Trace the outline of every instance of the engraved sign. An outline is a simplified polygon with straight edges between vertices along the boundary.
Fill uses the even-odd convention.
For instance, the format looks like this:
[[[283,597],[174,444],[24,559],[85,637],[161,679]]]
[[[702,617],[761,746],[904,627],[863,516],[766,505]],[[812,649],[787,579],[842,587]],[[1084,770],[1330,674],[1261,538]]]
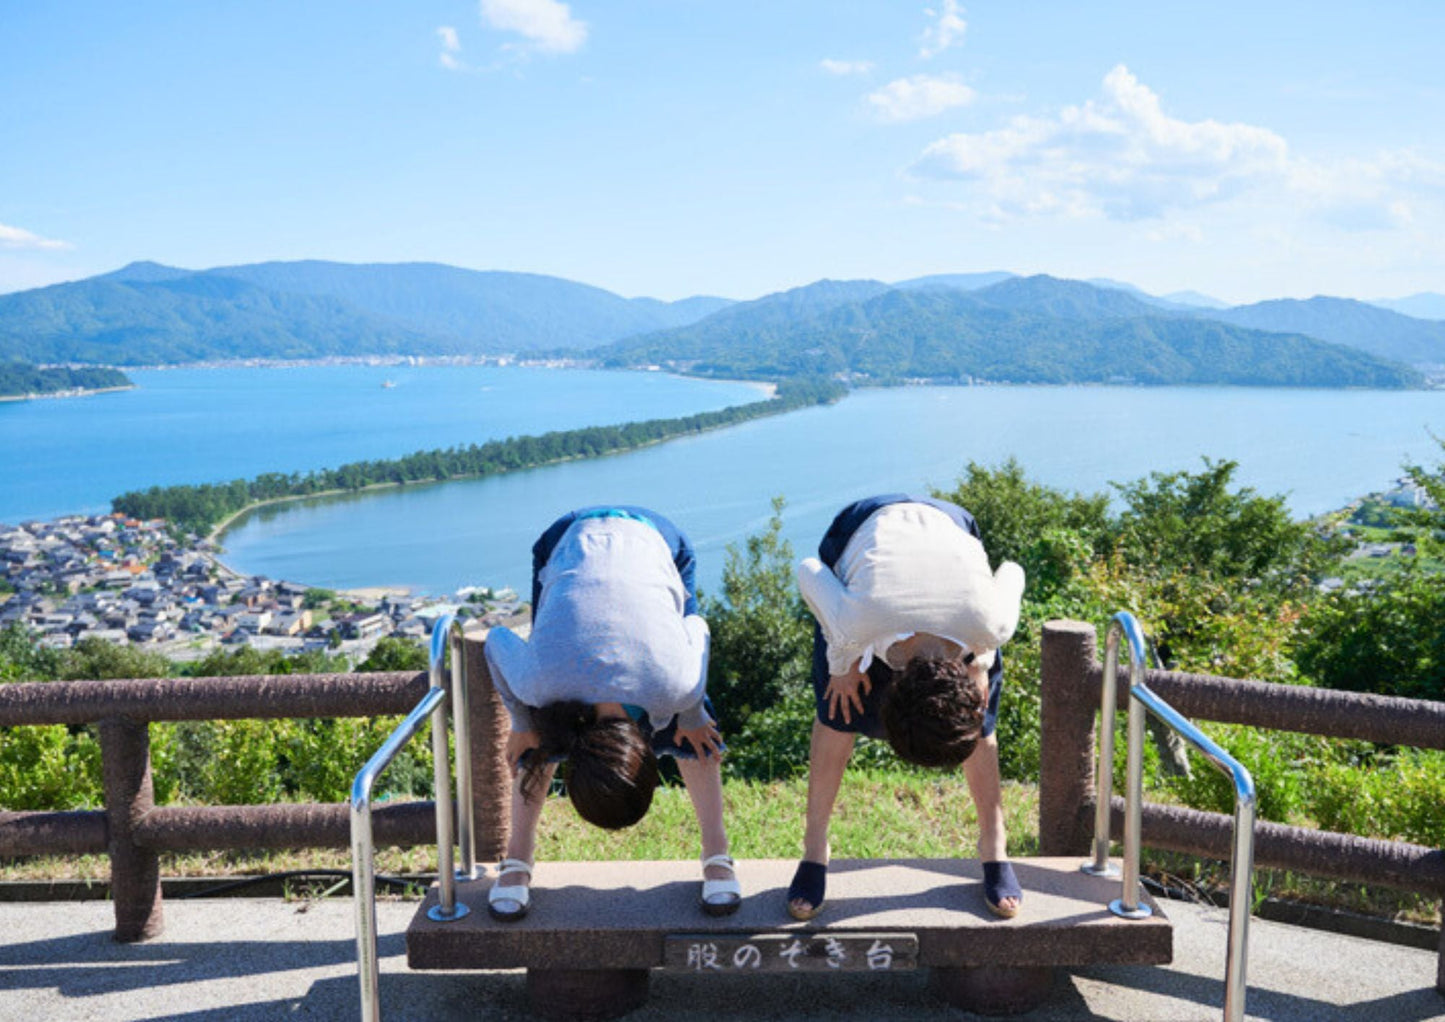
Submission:
[[[664,939],[664,969],[696,973],[872,971],[908,971],[917,967],[918,943],[916,935],[909,933],[824,933],[701,934],[672,934]]]

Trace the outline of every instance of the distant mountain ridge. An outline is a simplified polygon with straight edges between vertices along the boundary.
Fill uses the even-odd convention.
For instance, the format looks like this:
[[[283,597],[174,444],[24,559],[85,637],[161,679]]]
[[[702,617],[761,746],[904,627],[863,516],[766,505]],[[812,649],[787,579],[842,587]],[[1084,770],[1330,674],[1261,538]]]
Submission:
[[[731,304],[725,298],[697,297],[672,303],[649,299],[627,299],[599,288],[536,274],[473,271],[437,264],[351,264],[307,261],[247,265],[192,271],[141,261],[100,277],[0,296],[0,358],[130,365],[252,358],[309,358],[365,354],[507,354],[562,347],[587,348],[640,332],[684,325]]]
[[[1417,365],[1445,365],[1445,323],[1420,320],[1356,300],[1317,296],[1308,300],[1280,299],[1201,313],[1211,319],[1255,329],[1297,333],[1353,347],[1379,357]]]
[[[855,291],[851,300],[821,302],[814,285],[735,306],[688,326],[616,342],[600,352],[608,366],[660,364],[695,373],[759,377],[846,373],[881,382],[914,378],[1049,383],[1065,382],[1404,387],[1421,385],[1418,372],[1360,352],[1303,336],[1265,332],[1159,310],[1123,292],[1042,276],[1010,279],[973,291],[928,288],[876,290],[875,282],[854,282],[842,287],[831,282],[822,294],[833,300]]]
[[[1126,283],[1103,278],[1082,281],[998,271],[930,275],[891,283],[875,280],[823,280],[742,303],[704,295],[676,301],[622,297],[603,289],[539,274],[468,270],[435,263],[353,264],[310,260],[229,266],[197,271],[140,261],[96,278],[0,296],[0,359],[126,365],[262,358],[295,359],[365,355],[567,355],[599,358],[609,364],[655,364],[757,375],[828,371],[892,379],[920,376],[1031,380],[1149,379],[1154,382],[1271,382],[1325,385],[1413,385],[1419,377],[1390,361],[1429,367],[1445,365],[1445,325],[1346,299],[1277,300],[1230,308],[1206,308],[1216,300],[1192,291],[1159,298]],[[1246,362],[1251,351],[1262,369],[1251,380]],[[1199,361],[1209,351],[1224,364],[1212,368]]]
[[[1396,299],[1373,299],[1369,304],[1415,318],[1429,320],[1445,320],[1445,294],[1422,292]]]

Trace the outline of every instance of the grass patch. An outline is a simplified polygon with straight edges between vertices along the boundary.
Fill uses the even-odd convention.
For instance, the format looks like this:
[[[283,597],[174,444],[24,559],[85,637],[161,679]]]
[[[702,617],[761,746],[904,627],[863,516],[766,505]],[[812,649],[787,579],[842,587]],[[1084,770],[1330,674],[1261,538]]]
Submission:
[[[909,772],[850,771],[845,777],[834,818],[831,846],[836,857],[973,857],[978,834],[976,813],[960,772],[932,775]],[[537,858],[542,861],[692,859],[700,855],[697,827],[686,792],[680,785],[659,789],[649,815],[637,825],[620,832],[604,831],[583,823],[564,798],[550,798],[539,829]],[[726,816],[733,855],[742,858],[793,858],[800,855],[806,799],[806,778],[772,782],[725,781]],[[350,868],[349,852],[339,849],[304,849],[291,851],[231,851],[161,855],[162,875],[224,877],[310,868]],[[17,858],[0,862],[0,880],[108,879],[110,862],[102,855]],[[1006,781],[1003,798],[1011,855],[1032,855],[1037,849],[1037,787]],[[375,863],[380,873],[409,874],[436,870],[435,848],[378,848]]]

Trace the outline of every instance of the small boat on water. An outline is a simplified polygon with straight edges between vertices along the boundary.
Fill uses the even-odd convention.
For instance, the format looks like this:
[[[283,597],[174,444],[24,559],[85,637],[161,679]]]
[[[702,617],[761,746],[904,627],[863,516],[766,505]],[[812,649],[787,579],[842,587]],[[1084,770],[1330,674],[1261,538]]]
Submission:
[[[380,386],[384,389],[392,389],[396,387],[396,383],[390,380],[384,380]]]

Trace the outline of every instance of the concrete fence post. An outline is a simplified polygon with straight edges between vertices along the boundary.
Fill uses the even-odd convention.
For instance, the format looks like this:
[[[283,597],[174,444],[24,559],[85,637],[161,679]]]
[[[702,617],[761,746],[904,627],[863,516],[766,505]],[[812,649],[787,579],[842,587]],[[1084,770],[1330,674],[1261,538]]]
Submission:
[[[1039,823],[1040,854],[1047,856],[1088,855],[1092,838],[1087,811],[1095,797],[1095,717],[1098,710],[1098,693],[1086,681],[1096,661],[1096,630],[1091,623],[1057,619],[1044,625],[1041,643],[1041,763]]]
[[[469,720],[471,736],[471,761],[476,850],[480,862],[494,862],[502,857],[509,837],[511,776],[505,753],[510,724],[508,715],[492,683],[484,654],[485,638],[468,636],[464,642],[466,676],[469,693]]]
[[[115,917],[114,940],[121,942],[134,942],[159,936],[163,928],[163,912],[158,853],[135,844],[135,830],[154,807],[148,724],[121,717],[110,717],[99,722],[99,732],[108,833],[108,849],[111,865],[111,886]]]

